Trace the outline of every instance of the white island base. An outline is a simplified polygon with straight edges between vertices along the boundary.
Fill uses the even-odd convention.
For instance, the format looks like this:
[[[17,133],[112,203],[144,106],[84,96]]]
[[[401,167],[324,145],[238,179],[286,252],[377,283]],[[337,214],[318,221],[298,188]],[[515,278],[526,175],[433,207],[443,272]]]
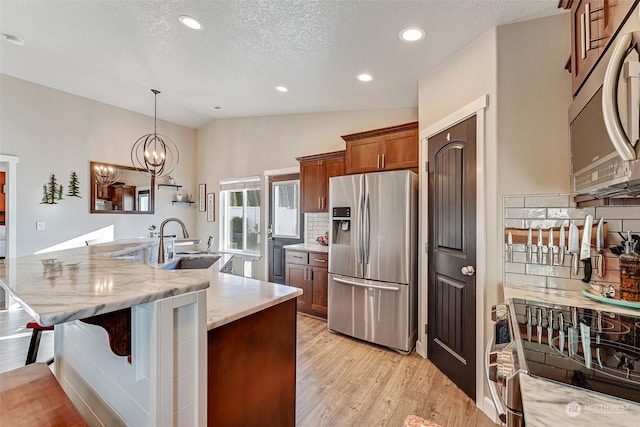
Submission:
[[[131,307],[131,358],[114,354],[110,347],[107,332],[102,327],[77,320],[55,325],[55,374],[63,388],[90,426],[115,426],[120,425],[143,426],[193,426],[206,424],[207,411],[206,400],[207,363],[206,290],[200,290]]]

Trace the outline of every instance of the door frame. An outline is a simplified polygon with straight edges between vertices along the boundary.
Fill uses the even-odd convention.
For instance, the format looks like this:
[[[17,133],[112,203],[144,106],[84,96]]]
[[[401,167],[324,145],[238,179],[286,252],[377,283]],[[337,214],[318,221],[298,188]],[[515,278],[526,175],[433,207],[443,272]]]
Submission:
[[[428,138],[433,136],[475,115],[477,116],[476,125],[476,317],[484,315],[487,260],[485,248],[481,246],[486,244],[486,198],[487,192],[485,168],[486,135],[485,112],[488,105],[488,94],[480,97],[439,121],[420,131],[419,138],[419,175],[420,185],[419,194],[420,218],[418,226],[419,242],[418,328],[418,340],[416,344],[416,350],[421,356],[428,358],[427,349],[428,339],[426,326],[428,321],[428,222],[428,174],[426,170],[426,163],[428,159]],[[484,399],[484,378],[481,374],[484,370],[484,327],[486,318],[476,322],[476,404]]]
[[[274,176],[300,173],[300,169],[298,165],[297,167],[292,167],[270,170],[265,170],[263,174],[265,178],[265,188],[267,197],[264,197],[265,200],[263,205],[265,208],[262,214],[262,219],[263,223],[262,230],[263,236],[268,236],[267,230],[269,226],[268,221],[270,209],[270,204],[268,195],[270,190],[268,187],[269,185],[269,177]],[[269,275],[269,255],[268,244],[264,246],[263,252],[265,261],[263,264],[263,276],[267,282]],[[304,241],[305,231],[307,230],[301,230],[302,234],[302,238]]]
[[[17,202],[16,198],[17,186],[17,175],[16,170],[19,157],[11,155],[0,154],[0,163],[6,173],[6,183],[8,195],[6,199],[6,213],[5,217],[6,229],[6,259],[15,258],[16,256],[16,226],[15,219],[17,218],[16,213]]]

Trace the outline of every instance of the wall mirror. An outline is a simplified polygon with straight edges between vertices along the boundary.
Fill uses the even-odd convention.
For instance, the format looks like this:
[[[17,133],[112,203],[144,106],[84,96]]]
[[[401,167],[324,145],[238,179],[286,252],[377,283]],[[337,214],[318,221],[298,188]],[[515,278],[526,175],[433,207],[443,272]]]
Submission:
[[[90,213],[129,214],[154,214],[154,178],[137,170],[130,166],[124,166],[91,161],[90,166],[90,172],[91,198]]]

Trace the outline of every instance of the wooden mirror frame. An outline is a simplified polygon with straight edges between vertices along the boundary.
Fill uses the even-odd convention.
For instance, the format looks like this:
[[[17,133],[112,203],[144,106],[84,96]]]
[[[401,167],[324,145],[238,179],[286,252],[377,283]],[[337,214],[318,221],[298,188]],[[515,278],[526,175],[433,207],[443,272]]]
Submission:
[[[98,185],[96,181],[96,175],[95,166],[109,166],[122,171],[132,171],[143,176],[144,174],[131,166],[118,165],[91,161],[90,164],[90,195],[90,213],[105,214],[153,214],[155,207],[155,177],[151,176],[148,177],[150,185],[149,198],[149,211],[127,210],[104,210],[96,209],[96,204],[98,189]]]

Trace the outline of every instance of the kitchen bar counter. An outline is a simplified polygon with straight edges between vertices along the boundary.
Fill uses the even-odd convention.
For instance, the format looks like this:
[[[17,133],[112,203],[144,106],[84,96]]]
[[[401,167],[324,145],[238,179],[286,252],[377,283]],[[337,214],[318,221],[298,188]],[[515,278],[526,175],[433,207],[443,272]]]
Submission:
[[[5,260],[4,264],[0,266],[0,285],[25,308],[28,313],[44,327],[97,315],[207,288],[210,282],[203,277],[179,274],[131,261],[148,262],[157,250],[158,243],[157,239],[133,239]]]
[[[568,425],[579,427],[596,425],[637,426],[640,415],[640,405],[627,401],[544,379],[526,375],[520,375],[520,386],[525,416],[526,426],[545,426]],[[518,299],[602,310],[610,310],[614,307],[616,312],[636,316],[640,315],[638,310],[605,304],[586,297],[581,292],[508,284],[503,284],[503,288],[505,300],[512,299]]]
[[[205,269],[176,269],[180,256],[161,265],[157,264],[158,239],[133,239],[7,260],[0,267],[0,284],[42,325],[55,325],[55,375],[69,397],[90,425],[205,425],[208,416],[210,425],[224,425],[220,418],[235,401],[256,410],[232,412],[240,414],[263,414],[269,410],[282,421],[279,425],[293,425],[295,418],[295,390],[296,296],[303,294],[300,289],[227,274],[219,272],[232,256],[228,254],[190,254],[183,258],[217,257],[217,261]],[[115,336],[96,326],[93,316],[103,319],[112,316],[113,312],[119,319]],[[276,392],[280,400],[248,398],[257,388]],[[126,343],[125,352],[117,352],[108,344],[113,340]],[[268,356],[279,362],[264,366],[264,359]],[[215,369],[223,369],[223,373],[217,376]],[[252,425],[241,422],[226,425]]]
[[[298,244],[287,245],[283,246],[284,249],[297,250],[313,252],[328,253],[329,249],[328,246],[325,246],[318,243],[302,243]]]

